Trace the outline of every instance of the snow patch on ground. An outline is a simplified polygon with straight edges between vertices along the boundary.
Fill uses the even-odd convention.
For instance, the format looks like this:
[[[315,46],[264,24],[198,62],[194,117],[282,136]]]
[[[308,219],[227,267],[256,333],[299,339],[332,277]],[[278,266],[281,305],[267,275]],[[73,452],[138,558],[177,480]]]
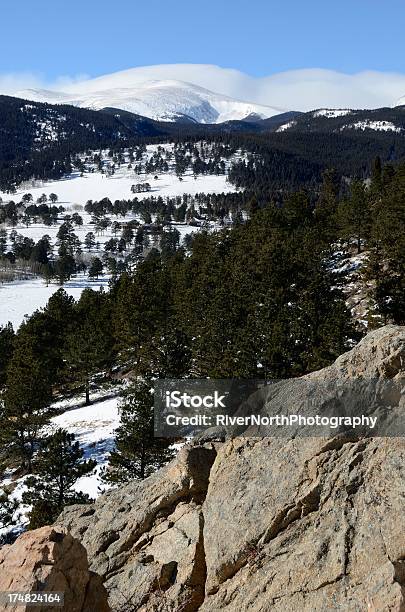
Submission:
[[[296,123],[295,119],[284,124],[277,128],[276,132],[283,132],[292,127],[296,125],[297,121]]]
[[[110,487],[103,483],[100,476],[101,472],[108,462],[108,456],[114,446],[115,431],[120,421],[118,408],[119,396],[98,401],[88,406],[71,407],[77,404],[77,398],[63,402],[67,405],[71,405],[70,409],[51,419],[51,424],[46,429],[50,433],[58,428],[62,428],[74,434],[84,452],[84,459],[94,459],[98,464],[91,473],[77,480],[73,489],[87,494],[93,499],[98,497],[100,493]],[[16,524],[8,528],[0,528],[0,538],[12,532],[18,534],[27,526],[30,507],[21,503],[23,493],[27,490],[25,481],[30,475],[15,479],[9,469],[0,483],[0,490],[5,487],[13,487],[10,499],[19,502],[19,506],[13,517]]]
[[[55,283],[51,283],[47,285],[43,279],[38,277],[25,281],[17,281],[6,283],[0,285],[0,326],[4,325],[11,322],[15,330],[19,327],[26,317],[31,315],[37,310],[46,306],[49,299],[60,287]],[[89,287],[97,291],[100,287],[108,288],[108,277],[104,277],[93,281],[89,280],[87,276],[80,274],[68,281],[63,287],[66,292],[75,299],[79,299],[84,288]]]
[[[119,425],[120,420],[118,407],[119,397],[115,397],[89,405],[69,410],[51,419],[52,427],[57,428],[62,428],[74,434],[84,452],[84,459],[93,459],[98,462],[94,472],[85,476],[76,481],[75,490],[86,493],[92,498],[96,498],[102,490],[109,488],[101,481],[100,473],[108,462],[108,457],[114,446],[115,431]]]
[[[367,129],[378,131],[392,131],[398,133],[403,132],[402,128],[398,127],[393,123],[388,121],[379,121],[365,120],[341,127],[341,131],[348,128],[353,129],[358,129],[363,131]]]
[[[314,112],[313,115],[314,118],[319,117],[334,118],[344,116],[352,113],[353,112],[349,109],[321,109]]]
[[[374,308],[371,298],[373,283],[365,280],[363,273],[364,269],[368,262],[369,254],[368,250],[363,250],[360,254],[354,253],[349,253],[345,250],[337,250],[334,255],[331,267],[332,271],[337,275],[344,275],[345,279],[342,289],[345,296],[346,305],[357,325],[363,331],[367,331],[369,323],[368,318],[373,315],[372,312]],[[361,247],[365,248],[364,243]]]

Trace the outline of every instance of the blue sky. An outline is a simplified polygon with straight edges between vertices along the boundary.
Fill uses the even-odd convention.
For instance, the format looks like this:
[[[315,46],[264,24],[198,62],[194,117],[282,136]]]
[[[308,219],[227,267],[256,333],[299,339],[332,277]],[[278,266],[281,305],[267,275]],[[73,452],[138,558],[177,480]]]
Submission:
[[[210,63],[237,69],[254,76],[263,76],[282,71],[305,68],[326,68],[351,74],[366,69],[405,73],[404,33],[405,5],[403,0],[306,0],[120,0],[115,3],[105,0],[71,0],[64,2],[57,0],[22,0],[3,3],[0,45],[0,74],[34,73],[51,82],[62,75],[75,76],[81,74],[95,76],[135,66],[166,63]]]

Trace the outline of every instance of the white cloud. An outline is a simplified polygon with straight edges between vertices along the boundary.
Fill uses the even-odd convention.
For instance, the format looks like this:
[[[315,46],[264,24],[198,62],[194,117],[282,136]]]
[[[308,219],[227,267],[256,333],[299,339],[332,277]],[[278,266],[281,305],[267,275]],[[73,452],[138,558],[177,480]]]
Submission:
[[[281,73],[260,79],[259,98],[270,96],[274,97],[274,104],[279,105],[289,99],[289,107],[299,110],[310,110],[315,108],[324,107],[374,108],[394,105],[400,96],[405,95],[405,74],[399,74],[370,71],[349,75],[328,70],[314,69],[307,69]]]
[[[233,69],[227,69],[212,65],[175,64],[141,67],[119,72],[90,80],[69,88],[69,92],[88,93],[112,87],[131,87],[139,85],[142,81],[157,79],[173,79],[190,82],[213,91],[239,99],[266,105],[299,110],[309,110],[321,107],[342,107],[369,108],[393,105],[405,92],[405,74],[366,71],[352,75],[321,69],[306,69],[283,72],[260,78],[253,77]]]
[[[85,73],[77,75],[73,77],[69,76],[64,76],[58,77],[58,79],[51,84],[48,88],[56,90],[60,90],[63,91],[68,88],[78,84],[78,83],[89,80],[89,75]]]
[[[80,74],[76,76],[61,76],[52,82],[47,82],[41,74],[26,72],[20,73],[10,73],[0,74],[0,94],[7,95],[12,95],[27,89],[38,89],[63,90],[67,87],[70,87],[83,81],[89,79],[89,75],[85,74]]]
[[[8,74],[0,74],[0,94],[7,95],[11,95],[17,91],[21,89],[30,88],[35,88],[42,87],[42,82],[41,76],[30,73],[18,73],[14,74],[10,73]]]
[[[174,64],[134,68],[89,80],[84,74],[74,77],[61,77],[53,83],[46,83],[41,76],[30,74],[20,74],[0,75],[0,93],[14,93],[26,88],[44,88],[82,94],[114,88],[130,88],[151,80],[178,80],[185,81],[234,98],[265,105],[297,110],[308,110],[323,107],[373,108],[383,106],[393,106],[401,96],[405,95],[405,74],[367,71],[351,75],[323,69],[304,69],[277,73],[261,78],[252,77],[236,70],[201,64]]]

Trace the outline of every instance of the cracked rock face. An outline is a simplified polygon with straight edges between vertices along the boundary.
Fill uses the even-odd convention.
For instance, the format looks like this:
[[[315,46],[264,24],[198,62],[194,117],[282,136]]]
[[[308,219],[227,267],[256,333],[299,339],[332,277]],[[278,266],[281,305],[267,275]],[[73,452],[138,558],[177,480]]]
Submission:
[[[89,570],[86,551],[79,541],[63,530],[51,527],[43,527],[23,534],[11,545],[3,546],[0,550],[0,591],[20,591],[25,592],[40,591],[55,591],[64,593],[64,605],[63,610],[74,612],[108,612],[107,593],[99,576]],[[29,606],[7,605],[3,608],[0,603],[0,610],[10,611],[15,610],[22,611],[33,609]],[[57,612],[63,609],[59,606],[53,606],[46,605],[33,608],[38,611]]]
[[[102,576],[109,595],[109,600],[114,610],[167,610],[168,601],[175,609],[190,612],[198,609],[204,599],[205,592],[206,570],[203,534],[204,524],[202,506],[207,490],[210,471],[217,453],[213,448],[197,447],[191,448],[185,447],[179,453],[176,460],[143,482],[129,485],[107,493],[90,506],[73,506],[66,508],[58,521],[79,538],[88,551],[92,570]]]
[[[68,507],[57,521],[80,540],[87,549],[92,570],[102,576],[112,610],[149,612],[238,611],[261,612],[390,611],[405,612],[405,438],[356,438],[340,435],[320,438],[236,438],[223,443],[200,440],[182,449],[171,464],[141,483],[132,483],[101,496],[94,505]],[[340,357],[334,365],[305,379],[326,381],[328,389],[357,377],[379,379],[378,389],[385,389],[385,380],[394,381],[396,391],[403,391],[405,363],[405,328],[388,326],[370,334],[353,350]],[[300,397],[307,386],[289,380],[284,390],[290,398]],[[323,405],[323,394],[315,395],[311,386],[311,401]],[[402,403],[401,392],[395,392],[395,402]]]
[[[381,439],[336,443],[314,438],[303,441],[264,440],[250,442],[232,441],[220,450],[214,466],[207,496],[203,506],[206,529],[205,538],[207,573],[207,596],[201,610],[207,611],[224,610],[282,611],[367,610],[404,610],[405,578],[405,442],[401,439]],[[223,501],[225,488],[230,491],[238,485],[238,495]]]

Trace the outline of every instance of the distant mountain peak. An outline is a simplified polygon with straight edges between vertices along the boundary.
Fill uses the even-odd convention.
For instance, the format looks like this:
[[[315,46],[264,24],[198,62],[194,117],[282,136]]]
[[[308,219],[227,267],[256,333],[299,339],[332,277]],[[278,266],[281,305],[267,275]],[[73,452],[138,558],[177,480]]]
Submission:
[[[200,123],[218,123],[255,117],[256,120],[270,117],[285,111],[282,109],[240,100],[215,92],[189,82],[167,78],[157,79],[134,80],[132,71],[126,71],[71,85],[64,92],[39,89],[29,89],[17,92],[16,96],[29,100],[60,104],[62,103],[95,110],[100,110],[107,107],[120,109],[157,120],[176,121],[182,117]]]

